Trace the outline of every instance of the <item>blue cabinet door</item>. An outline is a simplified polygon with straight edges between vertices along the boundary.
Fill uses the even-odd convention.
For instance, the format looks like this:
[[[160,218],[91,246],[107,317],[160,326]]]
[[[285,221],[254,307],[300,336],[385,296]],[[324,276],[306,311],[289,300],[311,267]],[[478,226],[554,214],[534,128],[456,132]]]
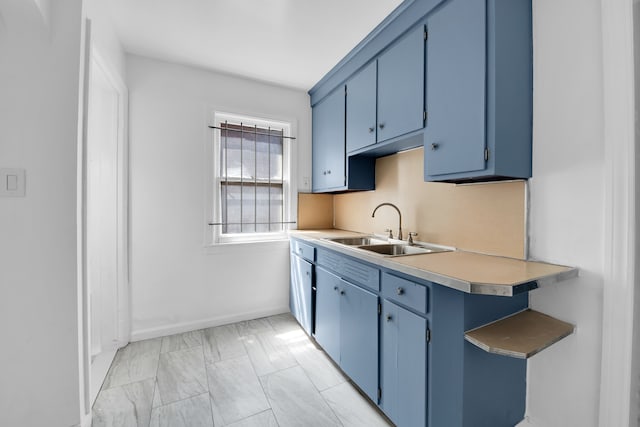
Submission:
[[[290,299],[289,303],[291,312],[303,328],[308,334],[312,334],[312,289],[313,265],[309,262],[298,256],[292,253],[290,260]]]
[[[384,299],[382,308],[381,331],[381,408],[398,427],[411,426],[426,426],[427,414],[427,342],[426,338],[427,328],[427,320]]]
[[[372,293],[342,280],[340,287],[341,304],[340,315],[341,330],[340,335],[340,366],[344,371],[373,401],[377,401],[378,377],[378,297]]]
[[[485,118],[486,104],[485,100],[486,82],[486,2],[475,0],[449,0],[427,18],[428,39],[426,43],[426,101],[427,119],[424,137],[425,144],[424,153],[425,180],[432,180],[428,176],[485,170]]]
[[[405,134],[423,127],[424,99],[424,27],[420,25],[412,30],[380,56],[378,60],[378,76],[377,109],[378,120],[377,141],[379,142]]]
[[[316,308],[315,331],[315,339],[325,351],[336,363],[340,364],[340,338],[341,328],[340,291],[342,282],[340,278],[317,266],[316,271]]]
[[[314,192],[325,191],[345,187],[345,175],[346,169],[345,158],[345,99],[344,88],[341,86],[314,107],[312,114],[312,136],[313,140],[312,149],[312,187]]]
[[[374,60],[356,75],[347,82],[346,107],[346,144],[348,153],[376,143],[376,65],[376,61]]]

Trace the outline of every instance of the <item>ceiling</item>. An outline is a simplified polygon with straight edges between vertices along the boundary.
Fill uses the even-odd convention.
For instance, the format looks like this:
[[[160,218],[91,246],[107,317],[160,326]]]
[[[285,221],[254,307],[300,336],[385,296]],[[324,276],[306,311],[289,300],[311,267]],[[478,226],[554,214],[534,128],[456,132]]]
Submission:
[[[401,0],[143,0],[109,0],[109,11],[118,36],[126,52],[234,74],[300,89],[308,90],[391,12],[403,1]]]

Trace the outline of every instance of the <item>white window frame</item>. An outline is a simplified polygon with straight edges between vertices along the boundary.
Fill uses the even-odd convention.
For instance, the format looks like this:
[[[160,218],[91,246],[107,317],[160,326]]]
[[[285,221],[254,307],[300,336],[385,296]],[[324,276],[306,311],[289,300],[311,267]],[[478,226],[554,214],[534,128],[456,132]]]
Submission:
[[[207,170],[206,201],[206,218],[208,218],[205,235],[205,246],[214,246],[224,244],[247,243],[288,240],[288,230],[296,228],[295,224],[284,224],[283,231],[255,233],[222,233],[222,227],[218,225],[208,225],[222,222],[220,154],[221,134],[220,129],[208,129],[209,136],[206,153]],[[226,120],[230,123],[242,123],[249,126],[268,127],[283,129],[283,136],[291,137],[295,131],[295,120],[290,120],[273,118],[263,114],[242,114],[213,110],[209,115],[208,125],[212,125],[219,128]],[[296,158],[295,141],[289,138],[283,138],[283,209],[284,221],[296,221],[297,211],[297,187],[292,159]]]

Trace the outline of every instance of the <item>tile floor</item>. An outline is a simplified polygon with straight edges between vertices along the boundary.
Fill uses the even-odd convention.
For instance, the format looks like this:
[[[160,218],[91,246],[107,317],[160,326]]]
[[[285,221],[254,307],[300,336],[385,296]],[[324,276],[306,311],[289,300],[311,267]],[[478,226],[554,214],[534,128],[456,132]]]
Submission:
[[[323,352],[314,345],[290,314],[285,314],[160,338],[132,343],[118,351],[93,408],[93,427],[201,427],[258,427],[357,426],[370,427],[391,425],[346,379]]]

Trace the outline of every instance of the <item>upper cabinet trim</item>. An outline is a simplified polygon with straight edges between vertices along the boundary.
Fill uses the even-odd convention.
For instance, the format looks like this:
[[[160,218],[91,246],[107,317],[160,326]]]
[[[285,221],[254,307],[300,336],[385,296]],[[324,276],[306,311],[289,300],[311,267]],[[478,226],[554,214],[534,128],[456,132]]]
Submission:
[[[337,87],[345,83],[347,79],[362,68],[396,40],[423,20],[428,13],[445,0],[405,0],[357,45],[317,83],[309,91],[312,106],[314,106]]]

